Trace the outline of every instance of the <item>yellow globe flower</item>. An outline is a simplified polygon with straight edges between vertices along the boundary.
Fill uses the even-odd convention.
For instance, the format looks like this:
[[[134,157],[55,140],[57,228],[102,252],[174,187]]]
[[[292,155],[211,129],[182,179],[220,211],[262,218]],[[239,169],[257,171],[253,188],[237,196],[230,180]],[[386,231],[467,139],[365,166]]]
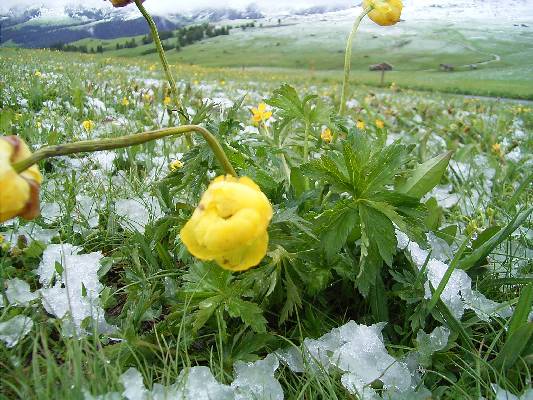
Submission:
[[[125,96],[122,100],[122,105],[126,107],[129,106],[130,102],[128,98],[126,97]]]
[[[331,130],[328,128],[327,128],[322,131],[321,136],[322,140],[327,143],[331,143],[333,139],[333,136]]]
[[[27,219],[33,219],[39,215],[39,191],[42,177],[36,165],[19,174],[13,169],[12,164],[24,160],[30,156],[31,152],[25,142],[15,136],[0,137],[0,223],[18,216]]]
[[[166,96],[163,101],[164,105],[166,106],[170,105],[171,101],[171,98],[168,96]]]
[[[268,199],[257,185],[249,178],[245,177],[237,178],[227,175],[218,177],[212,181],[192,216],[182,229],[180,233],[181,239],[191,254],[202,260],[213,260],[222,268],[234,271],[243,271],[257,265],[262,260],[266,253],[268,245],[268,236],[267,229],[272,217],[272,208]]]
[[[401,0],[363,0],[363,8],[372,8],[368,15],[370,19],[379,25],[384,26],[388,26],[396,24],[400,19],[403,5]]]
[[[366,126],[364,121],[360,120],[359,119],[356,123],[356,125],[357,129],[361,130],[365,130]]]
[[[375,122],[376,127],[379,129],[383,129],[385,126],[384,122],[382,120],[378,119],[376,119]]]

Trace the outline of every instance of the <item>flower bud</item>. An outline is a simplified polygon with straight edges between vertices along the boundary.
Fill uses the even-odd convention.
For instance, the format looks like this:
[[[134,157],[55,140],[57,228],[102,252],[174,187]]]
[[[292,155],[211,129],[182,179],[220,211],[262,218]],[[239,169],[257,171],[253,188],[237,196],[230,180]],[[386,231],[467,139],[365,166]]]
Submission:
[[[6,137],[0,137],[0,223],[19,216],[26,219],[32,219],[38,216],[40,211],[39,204],[39,193],[42,177],[36,164],[21,173],[17,173],[12,165],[31,156],[31,152],[26,143],[16,136],[8,136]]]
[[[400,19],[401,14],[403,5],[401,0],[363,0],[363,8],[372,8],[368,15],[370,19],[379,25],[388,26],[396,24]]]
[[[249,178],[245,177],[237,178],[227,175],[217,177],[209,186],[192,216],[182,229],[180,233],[181,239],[191,254],[202,260],[214,260],[221,268],[237,271],[246,270],[258,264],[262,260],[266,253],[268,245],[268,236],[267,229],[272,217],[272,208],[268,199],[256,184]]]

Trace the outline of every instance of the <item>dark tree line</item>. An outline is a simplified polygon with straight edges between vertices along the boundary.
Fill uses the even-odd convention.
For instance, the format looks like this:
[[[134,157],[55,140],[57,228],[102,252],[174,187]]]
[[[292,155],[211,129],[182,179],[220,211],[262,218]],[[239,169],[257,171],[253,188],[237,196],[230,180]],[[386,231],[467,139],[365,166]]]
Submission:
[[[230,35],[231,26],[216,27],[205,22],[204,24],[196,25],[180,28],[174,31],[163,31],[159,32],[160,39],[163,41],[163,46],[165,50],[175,49],[179,51],[183,47],[190,45],[205,39],[223,35]],[[59,43],[50,46],[51,49],[70,52],[93,53],[102,53],[107,50],[100,45],[90,48],[86,45],[82,45],[78,46],[69,44]],[[153,42],[151,35],[144,35],[141,39],[139,44],[134,37],[122,43],[115,43],[115,50],[130,48],[135,48],[141,45],[146,45]],[[144,54],[156,53],[155,49],[148,49],[142,53]],[[254,22],[242,26],[243,29],[255,26]],[[173,37],[177,40],[172,41]]]

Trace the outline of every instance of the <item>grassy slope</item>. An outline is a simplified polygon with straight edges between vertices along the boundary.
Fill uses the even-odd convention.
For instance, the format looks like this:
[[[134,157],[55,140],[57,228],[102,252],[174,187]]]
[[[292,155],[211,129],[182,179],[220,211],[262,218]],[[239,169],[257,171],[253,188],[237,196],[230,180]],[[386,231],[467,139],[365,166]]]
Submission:
[[[395,71],[387,74],[386,80],[404,87],[494,96],[513,97],[533,99],[533,68],[528,61],[533,55],[529,44],[533,39],[533,32],[521,28],[504,25],[488,30],[486,26],[477,25],[470,27],[449,23],[424,22],[384,29],[373,25],[366,20],[355,43],[353,59],[354,80],[371,85],[379,84],[379,74],[367,71],[370,64],[386,61],[394,65]],[[194,64],[213,67],[279,69],[292,69],[299,74],[313,74],[323,79],[338,78],[338,72],[343,66],[344,39],[350,28],[350,20],[341,19],[337,21],[322,20],[311,23],[291,23],[281,26],[265,26],[247,30],[233,29],[230,36],[215,37],[184,48],[180,51],[170,50],[167,55],[172,63]],[[107,56],[140,57],[157,60],[156,54],[142,55],[153,46],[145,45],[132,49],[115,50],[116,43],[125,43],[125,38],[106,41],[85,39],[75,43],[95,47],[100,44],[105,47]],[[457,70],[452,73],[440,72],[437,67],[442,63],[454,64]],[[468,64],[488,62],[471,71]],[[169,39],[168,44],[175,43],[176,39]]]

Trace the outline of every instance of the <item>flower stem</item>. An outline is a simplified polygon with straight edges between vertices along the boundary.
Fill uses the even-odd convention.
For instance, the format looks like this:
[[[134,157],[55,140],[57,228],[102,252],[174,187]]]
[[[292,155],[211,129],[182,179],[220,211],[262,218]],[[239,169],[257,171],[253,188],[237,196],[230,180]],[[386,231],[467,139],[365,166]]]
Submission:
[[[346,105],[347,95],[349,83],[349,78],[351,67],[352,45],[356,34],[360,24],[363,18],[370,12],[372,8],[370,7],[364,9],[354,22],[351,33],[349,34],[346,47],[345,54],[344,76],[342,90],[339,113],[341,115],[345,114],[346,109]]]
[[[123,148],[141,144],[154,140],[160,139],[168,136],[181,135],[193,132],[201,134],[207,142],[219,162],[225,173],[237,176],[237,174],[217,139],[206,129],[197,125],[182,125],[182,126],[167,128],[114,138],[82,141],[58,145],[44,147],[38,150],[28,158],[17,163],[13,164],[13,168],[19,173],[42,160],[53,157],[61,156],[78,153],[93,152]]]
[[[185,123],[187,122],[184,118],[184,109],[179,98],[177,88],[176,82],[170,69],[162,43],[160,39],[157,27],[153,19],[140,0],[135,0],[135,4],[147,22],[151,31],[151,34],[162,65],[168,82],[170,86],[170,90],[174,101],[177,108],[181,123]],[[185,136],[188,147],[193,147],[194,145],[190,134],[186,134]]]
[[[304,141],[303,160],[304,163],[307,163],[309,158],[309,134],[310,126],[309,122],[306,122],[305,124]]]

